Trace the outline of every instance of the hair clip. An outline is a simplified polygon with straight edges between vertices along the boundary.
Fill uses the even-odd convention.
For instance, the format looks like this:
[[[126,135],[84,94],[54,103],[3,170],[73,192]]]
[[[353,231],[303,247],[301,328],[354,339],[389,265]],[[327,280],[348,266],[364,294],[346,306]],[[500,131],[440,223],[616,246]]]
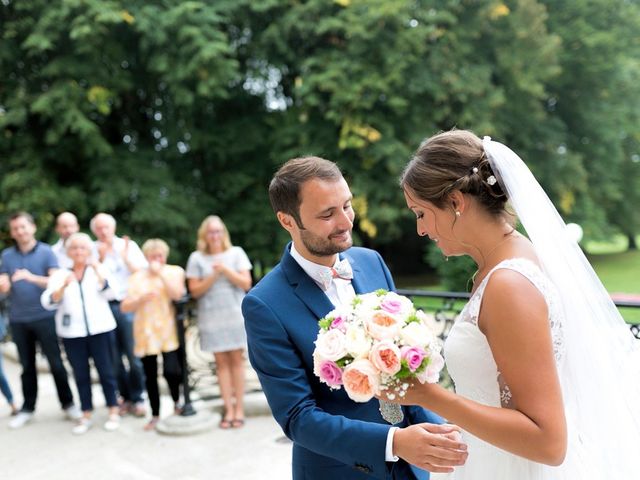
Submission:
[[[495,185],[497,181],[496,177],[493,175],[492,175],[488,177],[486,181],[491,186]]]

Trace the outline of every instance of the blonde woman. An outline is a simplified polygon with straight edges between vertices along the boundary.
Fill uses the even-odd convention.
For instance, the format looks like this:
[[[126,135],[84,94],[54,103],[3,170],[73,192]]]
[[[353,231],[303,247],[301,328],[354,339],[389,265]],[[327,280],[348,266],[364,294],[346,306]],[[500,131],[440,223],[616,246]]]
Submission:
[[[143,244],[142,251],[148,263],[148,268],[136,272],[129,278],[127,295],[120,305],[122,312],[135,312],[133,329],[134,341],[134,354],[141,359],[144,368],[146,388],[153,415],[144,430],[153,430],[159,421],[160,401],[158,383],[157,356],[162,353],[163,361],[163,375],[167,382],[174,404],[174,411],[178,414],[181,377],[181,366],[173,301],[180,299],[185,293],[185,280],[184,271],[181,267],[166,264],[169,253],[169,246],[162,239],[150,239]]]
[[[252,266],[244,250],[240,247],[232,245],[228,230],[219,216],[207,216],[199,227],[197,241],[197,250],[190,255],[187,266],[186,273],[189,290],[192,296],[198,300],[198,323],[201,350],[214,353],[219,384],[225,411],[219,427],[225,429],[242,427],[244,423],[244,407],[243,402],[245,374],[244,359],[244,351],[246,347],[246,338],[241,308],[241,303],[252,282],[250,272]]]
[[[61,338],[69,361],[72,367],[81,402],[83,415],[71,431],[75,434],[84,434],[91,428],[93,406],[89,358],[91,358],[98,373],[109,414],[103,428],[108,431],[119,429],[120,419],[117,401],[117,385],[114,373],[111,349],[116,324],[108,303],[113,297],[117,283],[102,264],[91,259],[93,242],[86,233],[73,233],[65,243],[66,253],[72,263],[71,269],[59,269],[49,279],[47,289],[41,294],[41,303],[46,310],[56,310],[55,318],[57,335]]]

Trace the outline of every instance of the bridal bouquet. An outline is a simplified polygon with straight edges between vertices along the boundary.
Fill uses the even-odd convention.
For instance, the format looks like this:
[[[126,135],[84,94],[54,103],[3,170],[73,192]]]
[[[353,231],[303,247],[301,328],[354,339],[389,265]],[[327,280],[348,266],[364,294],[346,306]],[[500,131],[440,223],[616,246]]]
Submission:
[[[444,363],[441,353],[441,343],[430,324],[431,318],[421,310],[416,310],[409,298],[384,290],[380,290],[367,294],[357,295],[348,306],[335,309],[319,321],[320,330],[315,343],[314,358],[314,374],[332,389],[344,388],[349,397],[356,402],[366,402],[383,392],[391,401],[397,396],[404,396],[409,380],[416,379],[420,382],[436,383]]]

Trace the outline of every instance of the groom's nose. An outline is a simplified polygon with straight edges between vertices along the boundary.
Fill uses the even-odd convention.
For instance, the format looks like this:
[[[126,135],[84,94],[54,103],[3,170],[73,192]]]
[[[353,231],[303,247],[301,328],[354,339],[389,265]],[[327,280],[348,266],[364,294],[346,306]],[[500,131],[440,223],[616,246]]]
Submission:
[[[338,219],[338,224],[337,226],[341,229],[347,230],[351,230],[353,226],[354,215],[352,210],[343,210]]]

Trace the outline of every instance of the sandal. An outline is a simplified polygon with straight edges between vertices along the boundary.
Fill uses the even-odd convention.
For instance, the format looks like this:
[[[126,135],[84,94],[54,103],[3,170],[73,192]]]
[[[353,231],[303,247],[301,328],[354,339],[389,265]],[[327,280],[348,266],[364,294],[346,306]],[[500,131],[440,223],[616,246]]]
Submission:
[[[143,427],[144,431],[151,431],[155,429],[158,422],[159,422],[159,418],[157,417],[152,417],[147,424]]]
[[[222,419],[219,424],[219,428],[222,429],[229,429],[233,427],[233,420]]]
[[[245,422],[245,420],[243,419],[233,419],[231,422],[231,426],[234,428],[241,428],[244,426]]]

